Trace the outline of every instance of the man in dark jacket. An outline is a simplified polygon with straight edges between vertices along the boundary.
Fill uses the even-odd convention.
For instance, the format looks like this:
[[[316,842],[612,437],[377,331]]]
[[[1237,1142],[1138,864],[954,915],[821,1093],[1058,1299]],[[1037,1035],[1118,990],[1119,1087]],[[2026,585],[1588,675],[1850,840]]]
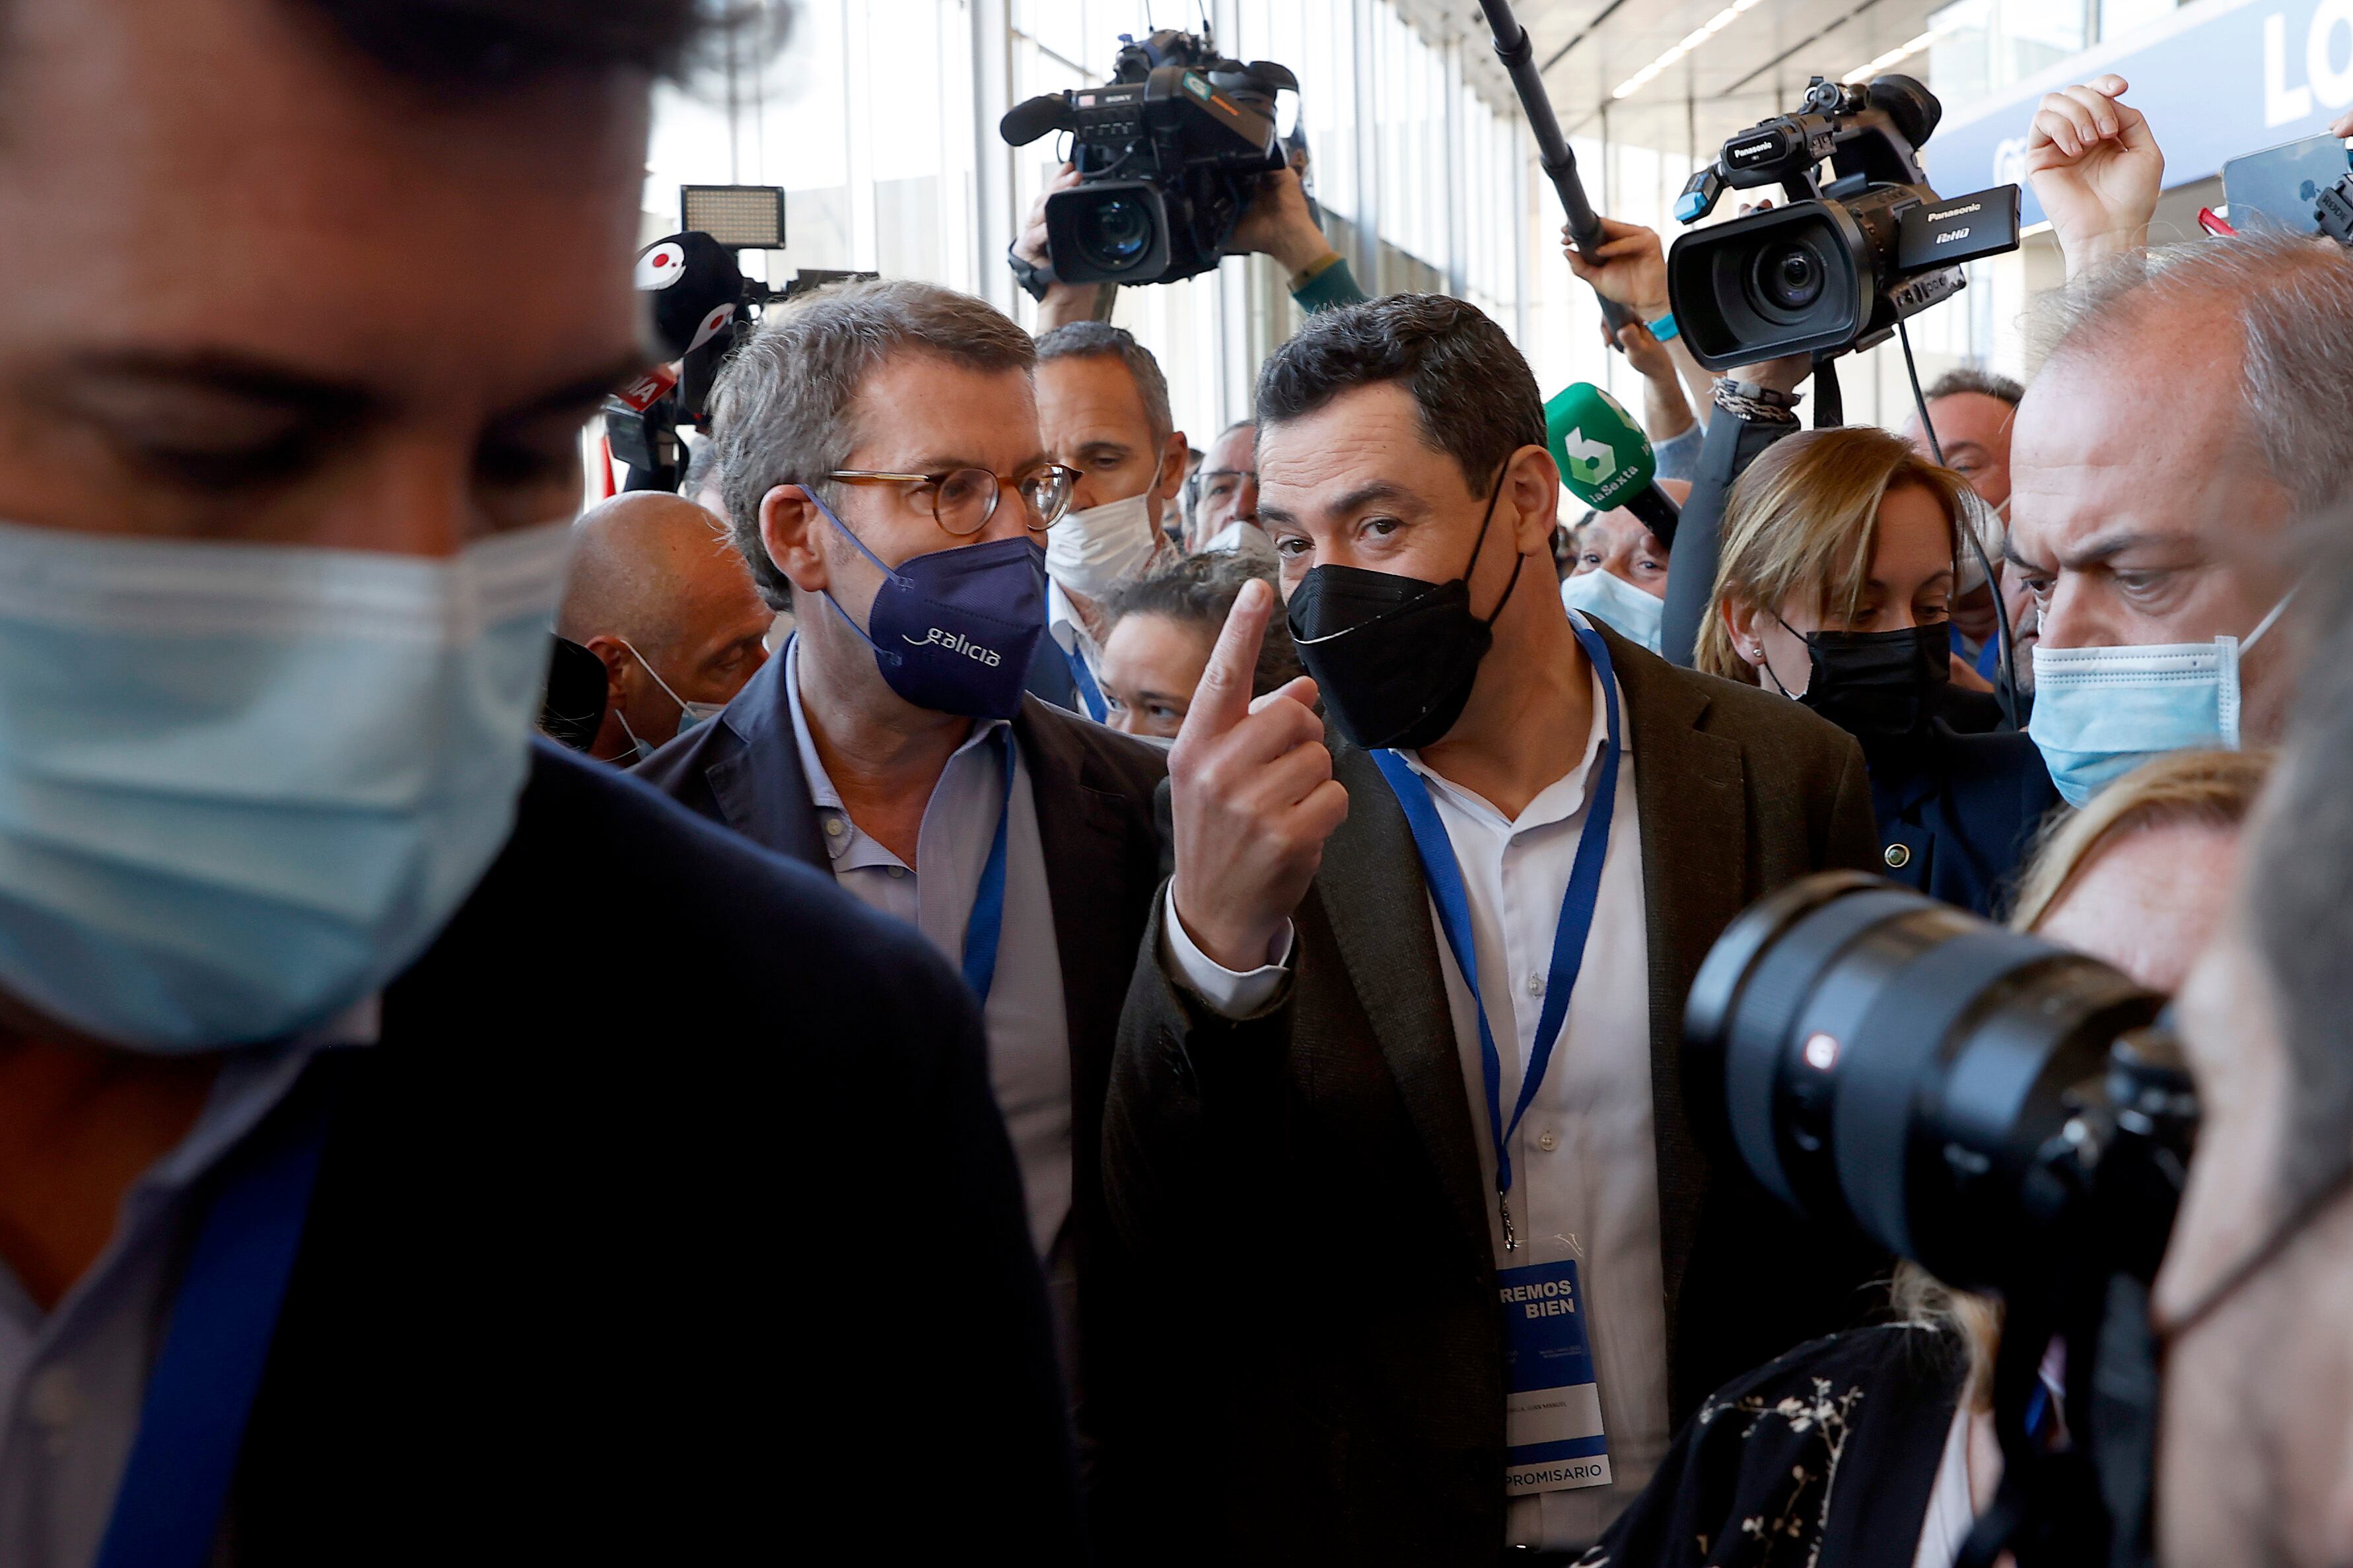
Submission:
[[[1043,560],[1035,540],[1062,517],[1073,477],[1041,453],[1028,335],[983,301],[928,284],[896,281],[855,285],[775,316],[733,359],[718,390],[722,465],[734,539],[771,605],[797,611],[797,635],[725,710],[643,764],[638,775],[702,814],[828,875],[859,900],[923,931],[983,999],[991,1077],[1021,1166],[1035,1249],[1049,1280],[1099,1541],[1117,1550],[1121,1402],[1134,1385],[1116,1364],[1142,1309],[1123,1303],[1101,1190],[1102,1109],[1121,1005],[1161,872],[1152,800],[1166,769],[1160,752],[1023,694],[1022,680],[1045,626]],[[895,1134],[872,1157],[906,1158]]]
[[[1258,386],[1260,513],[1282,559],[1290,626],[1314,681],[1251,705],[1247,671],[1273,595],[1245,590],[1170,759],[1175,869],[1131,991],[1106,1121],[1113,1208],[1155,1287],[1186,1302],[1193,1333],[1165,1376],[1187,1394],[1212,1552],[1240,1562],[1472,1563],[1511,1545],[1562,1553],[1588,1545],[1662,1458],[1671,1428],[1723,1379],[1861,1312],[1872,1260],[1809,1230],[1695,1148],[1679,1058],[1684,992],[1713,940],[1748,901],[1802,873],[1876,861],[1863,759],[1847,737],[1785,703],[1672,667],[1564,611],[1547,570],[1558,489],[1533,377],[1500,330],[1461,301],[1405,295],[1314,319],[1271,359]],[[1319,693],[1335,734],[1304,705]]]
[[[698,8],[679,0],[18,0],[1,43],[0,237],[16,280],[0,315],[0,1561],[13,1567],[851,1559],[881,1531],[1014,1560],[1076,1561],[1078,1528],[1045,1310],[969,998],[936,955],[825,885],[609,772],[531,742],[580,484],[577,434],[607,388],[641,369],[631,283],[651,79],[695,51]],[[876,1158],[882,1121],[922,1162]]]

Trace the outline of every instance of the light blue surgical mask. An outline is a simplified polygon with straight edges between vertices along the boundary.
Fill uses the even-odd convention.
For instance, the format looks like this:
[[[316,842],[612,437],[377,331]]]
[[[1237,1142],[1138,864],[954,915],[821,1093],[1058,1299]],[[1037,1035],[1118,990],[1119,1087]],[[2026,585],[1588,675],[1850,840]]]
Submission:
[[[2033,651],[2034,704],[2029,729],[2056,788],[2070,805],[2079,808],[2114,780],[2152,756],[2191,748],[2237,749],[2241,743],[2241,658],[2270,630],[2287,605],[2284,596],[2244,640],[2222,636],[2210,643],[2055,648],[2038,643]]]
[[[122,1047],[168,1053],[270,1039],[318,1025],[385,984],[424,952],[496,857],[512,830],[552,645],[548,631],[572,538],[563,523],[500,536],[444,560],[284,545],[132,539],[0,524],[0,985],[47,1015]]]
[[[1611,629],[1656,654],[1662,643],[1663,601],[1646,593],[1610,572],[1597,570],[1570,576],[1562,583],[1562,599],[1568,608],[1583,612],[1608,624]]]
[[[628,639],[616,637],[616,640],[628,649],[657,684],[680,710],[680,718],[672,737],[681,736],[725,710],[725,703],[691,702],[681,698],[648,659]],[[615,714],[632,747],[637,761],[643,761],[651,756],[659,746],[638,736],[624,715],[617,710]]]

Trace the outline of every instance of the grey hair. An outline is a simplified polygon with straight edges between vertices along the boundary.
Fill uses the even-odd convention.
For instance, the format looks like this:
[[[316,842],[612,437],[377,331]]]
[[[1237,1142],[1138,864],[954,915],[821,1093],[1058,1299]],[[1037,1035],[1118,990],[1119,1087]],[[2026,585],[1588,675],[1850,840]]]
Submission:
[[[1927,388],[1923,400],[1930,402],[1955,395],[1974,395],[1988,396],[2015,408],[2023,397],[2023,386],[2011,378],[1978,366],[1962,366],[1947,372]]]
[[[2353,257],[2334,244],[2266,226],[2231,237],[2126,256],[2069,285],[2046,304],[2038,333],[2052,358],[2098,353],[2101,345],[2146,334],[2151,313],[2184,311],[2227,312],[2242,330],[2243,346],[2236,399],[2245,410],[2245,435],[2268,472],[2291,497],[2298,516],[2309,519],[2331,508],[2353,479],[2353,413],[2347,408],[2345,366],[2353,365]]]
[[[863,436],[857,418],[859,395],[869,377],[891,356],[906,351],[933,354],[963,367],[988,373],[1034,370],[1037,351],[1027,332],[978,298],[913,279],[860,280],[826,288],[767,314],[755,332],[731,357],[714,387],[713,405],[721,486],[733,541],[771,608],[790,608],[791,584],[770,558],[761,536],[761,501],[776,485],[798,484],[832,499],[828,473],[847,466]]]
[[[1155,447],[1165,447],[1175,427],[1166,380],[1154,355],[1124,330],[1099,321],[1086,321],[1068,323],[1050,331],[1037,340],[1037,357],[1040,365],[1067,358],[1115,358],[1125,366],[1139,394]]]

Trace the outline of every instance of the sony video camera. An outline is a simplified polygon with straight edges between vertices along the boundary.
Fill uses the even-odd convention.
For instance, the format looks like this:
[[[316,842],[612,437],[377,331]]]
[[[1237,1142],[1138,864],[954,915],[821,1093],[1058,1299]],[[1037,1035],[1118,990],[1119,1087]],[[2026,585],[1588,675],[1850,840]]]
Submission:
[[[2158,1381],[2147,1301],[2184,1184],[2200,1110],[2176,1044],[2159,1016],[2166,1002],[2100,962],[1998,927],[1875,877],[1829,871],[1792,883],[1744,911],[1715,946],[1695,978],[1687,1005],[1685,1084],[1700,1133],[1797,1211],[1920,1263],[1951,1287],[2000,1297],[2005,1314],[1995,1373],[1996,1424],[2007,1460],[2001,1491],[1962,1561],[1987,1563],[2006,1545],[2023,1568],[2145,1563]],[[2063,1418],[2029,1432],[2041,1368],[2054,1339],[2065,1346]]]
[[[1902,321],[1963,287],[1958,263],[2014,249],[2019,242],[2019,188],[2010,184],[1945,201],[1929,187],[1917,154],[1941,117],[1941,103],[1912,78],[1889,74],[1859,87],[1812,79],[1799,112],[1770,119],[1726,141],[1716,162],[1694,174],[1676,203],[1675,217],[1687,225],[1710,214],[1725,189],[1780,185],[1787,204],[1677,237],[1668,259],[1670,299],[1683,337],[1702,366],[1719,371],[1789,353],[1831,354],[1881,342]],[[1818,172],[1826,160],[1832,169],[1826,184]]]
[[[1069,132],[1081,184],[1051,195],[1045,205],[1050,269],[1036,268],[1017,254],[1010,258],[1018,279],[1037,298],[1051,282],[1137,284],[1178,280],[1217,267],[1261,175],[1286,166],[1287,153],[1276,124],[1277,94],[1299,87],[1291,69],[1268,61],[1243,63],[1219,57],[1211,38],[1163,28],[1139,42],[1124,34],[1113,80],[1103,87],[1041,95],[1011,109],[999,129],[1008,144],[1022,146],[1050,132]]]

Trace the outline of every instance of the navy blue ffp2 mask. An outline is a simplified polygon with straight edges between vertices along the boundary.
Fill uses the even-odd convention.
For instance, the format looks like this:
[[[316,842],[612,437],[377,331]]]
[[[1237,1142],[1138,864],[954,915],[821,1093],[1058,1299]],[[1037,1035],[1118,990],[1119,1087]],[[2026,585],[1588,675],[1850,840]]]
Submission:
[[[1039,545],[1023,536],[952,547],[913,557],[895,569],[886,565],[811,491],[811,498],[838,531],[884,574],[862,629],[828,591],[824,597],[872,650],[880,671],[894,693],[919,708],[977,718],[1012,719],[1018,711],[1030,660],[1046,625],[1044,553]]]

